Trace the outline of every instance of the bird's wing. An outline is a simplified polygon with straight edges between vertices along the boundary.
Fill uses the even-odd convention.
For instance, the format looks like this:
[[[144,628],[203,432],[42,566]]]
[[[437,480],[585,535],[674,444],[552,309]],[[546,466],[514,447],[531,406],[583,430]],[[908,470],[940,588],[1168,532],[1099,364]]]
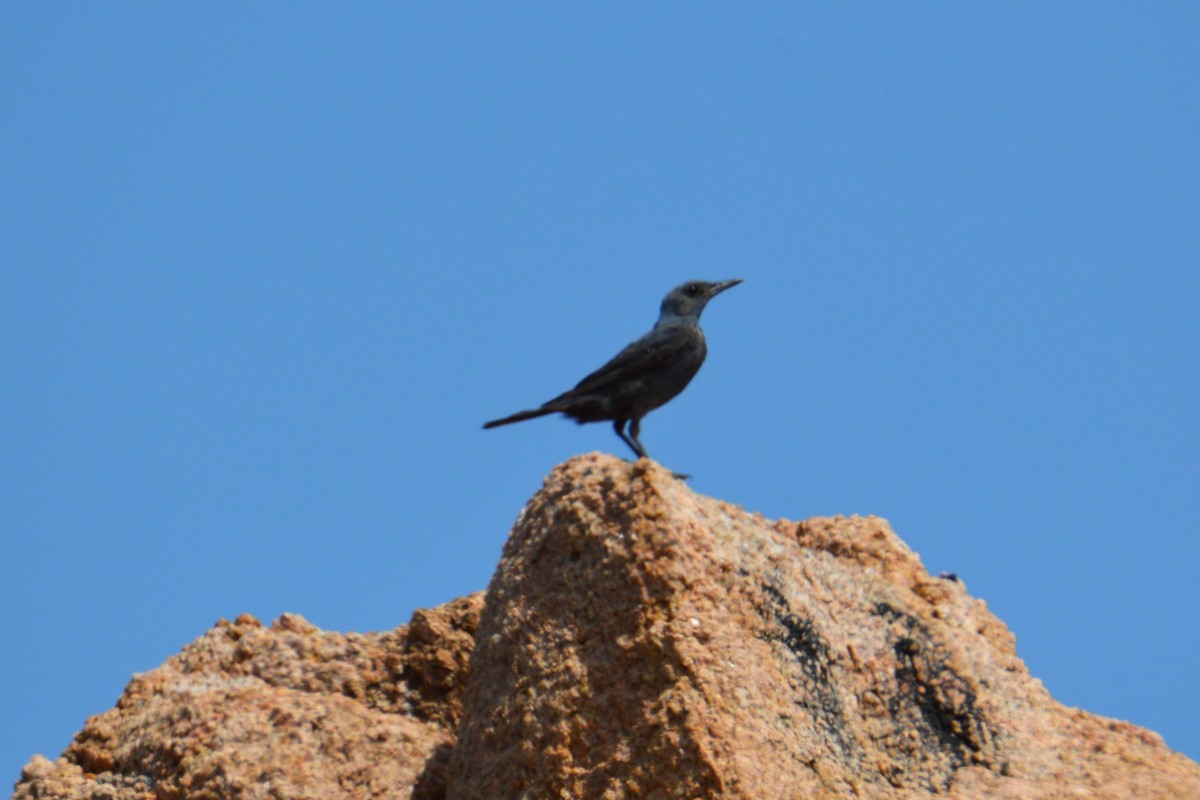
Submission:
[[[690,340],[689,332],[678,326],[668,326],[654,329],[629,345],[604,365],[584,378],[571,390],[565,393],[562,398],[575,397],[632,377],[671,362],[681,350],[685,348]]]

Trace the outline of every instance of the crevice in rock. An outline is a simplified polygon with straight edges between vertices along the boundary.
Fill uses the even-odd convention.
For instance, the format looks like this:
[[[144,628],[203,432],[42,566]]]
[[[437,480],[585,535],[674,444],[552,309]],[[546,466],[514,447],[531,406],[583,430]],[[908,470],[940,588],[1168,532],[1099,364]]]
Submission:
[[[423,769],[414,784],[411,800],[445,800],[448,789],[447,772],[453,752],[453,745],[446,743],[438,746],[427,760]]]

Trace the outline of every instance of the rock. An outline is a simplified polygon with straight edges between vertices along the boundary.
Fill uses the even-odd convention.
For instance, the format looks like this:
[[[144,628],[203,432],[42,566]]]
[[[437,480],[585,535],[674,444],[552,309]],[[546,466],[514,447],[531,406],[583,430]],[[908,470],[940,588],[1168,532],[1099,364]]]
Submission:
[[[386,633],[342,634],[321,631],[295,615],[285,615],[268,628],[246,614],[232,622],[223,621],[156,670],[135,676],[114,709],[91,718],[57,762],[35,757],[24,769],[13,798],[111,798],[115,800],[173,800],[177,798],[388,798],[413,796],[414,790],[444,795],[443,770],[459,719],[467,666],[483,596],[479,593],[415,614],[411,624]]]
[[[958,581],[933,578],[880,518],[840,518],[774,522],[696,493],[647,460],[631,466],[602,457],[582,457],[558,467],[519,517],[493,580],[480,624],[458,743],[451,759],[449,797],[910,798],[1200,797],[1200,766],[1165,747],[1155,734],[1058,705],[1016,655],[1014,636]]]
[[[1059,705],[1016,655],[1014,635],[957,579],[931,577],[882,519],[854,517],[774,522],[695,493],[656,464],[589,454],[556,467],[517,520],[488,592],[415,614],[409,625],[384,634],[333,634],[287,614],[268,629],[248,617],[221,624],[158,669],[135,678],[116,708],[91,719],[58,761],[34,757],[22,774],[15,798],[451,798],[1014,798],[1200,798],[1200,767],[1144,729]]]

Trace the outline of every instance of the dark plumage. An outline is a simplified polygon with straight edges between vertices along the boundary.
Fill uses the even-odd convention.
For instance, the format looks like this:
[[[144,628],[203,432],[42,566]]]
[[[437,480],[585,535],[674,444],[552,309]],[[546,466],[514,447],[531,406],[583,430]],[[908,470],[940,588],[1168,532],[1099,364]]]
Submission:
[[[603,366],[583,379],[572,389],[548,401],[539,407],[486,423],[483,428],[493,428],[557,412],[562,413],[580,423],[613,420],[616,433],[640,457],[648,457],[639,439],[641,417],[675,397],[688,385],[706,358],[706,342],[698,320],[706,304],[719,293],[741,282],[737,279],[719,282],[690,281],[675,288],[662,301],[659,318],[652,330],[629,345]]]

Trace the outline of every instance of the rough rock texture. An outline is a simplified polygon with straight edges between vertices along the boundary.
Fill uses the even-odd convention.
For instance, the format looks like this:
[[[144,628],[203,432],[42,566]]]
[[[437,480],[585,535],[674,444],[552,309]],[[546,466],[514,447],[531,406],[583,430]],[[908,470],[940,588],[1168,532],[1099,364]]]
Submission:
[[[481,611],[479,594],[418,614],[408,626],[386,634],[332,635],[287,615],[269,629],[248,618],[221,624],[157,670],[134,678],[117,708],[92,719],[58,762],[34,757],[17,787],[16,798],[502,798],[1082,798],[1200,798],[1200,765],[1169,749],[1150,731],[1058,705],[1018,658],[1012,633],[957,581],[933,578],[881,519],[841,518],[774,522],[694,493],[657,465],[591,454],[558,466],[518,518]]]
[[[461,730],[450,768],[450,798],[549,797],[925,798],[1167,798],[1200,797],[1200,766],[1165,747],[1159,737],[1142,729],[1060,706],[1024,667],[1010,631],[957,581],[929,577],[915,554],[878,518],[841,518],[775,522],[697,494],[646,460],[632,466],[588,456],[558,467],[518,519],[489,592],[472,661]]]
[[[156,670],[133,677],[115,708],[91,718],[57,762],[36,756],[24,769],[13,797],[136,800],[173,800],[177,798],[396,798],[445,796],[444,769],[461,715],[461,702],[483,594],[477,593],[431,610],[415,612],[410,625],[379,634],[340,634],[321,631],[296,615],[285,615],[268,629],[247,614],[232,622],[223,621]]]

